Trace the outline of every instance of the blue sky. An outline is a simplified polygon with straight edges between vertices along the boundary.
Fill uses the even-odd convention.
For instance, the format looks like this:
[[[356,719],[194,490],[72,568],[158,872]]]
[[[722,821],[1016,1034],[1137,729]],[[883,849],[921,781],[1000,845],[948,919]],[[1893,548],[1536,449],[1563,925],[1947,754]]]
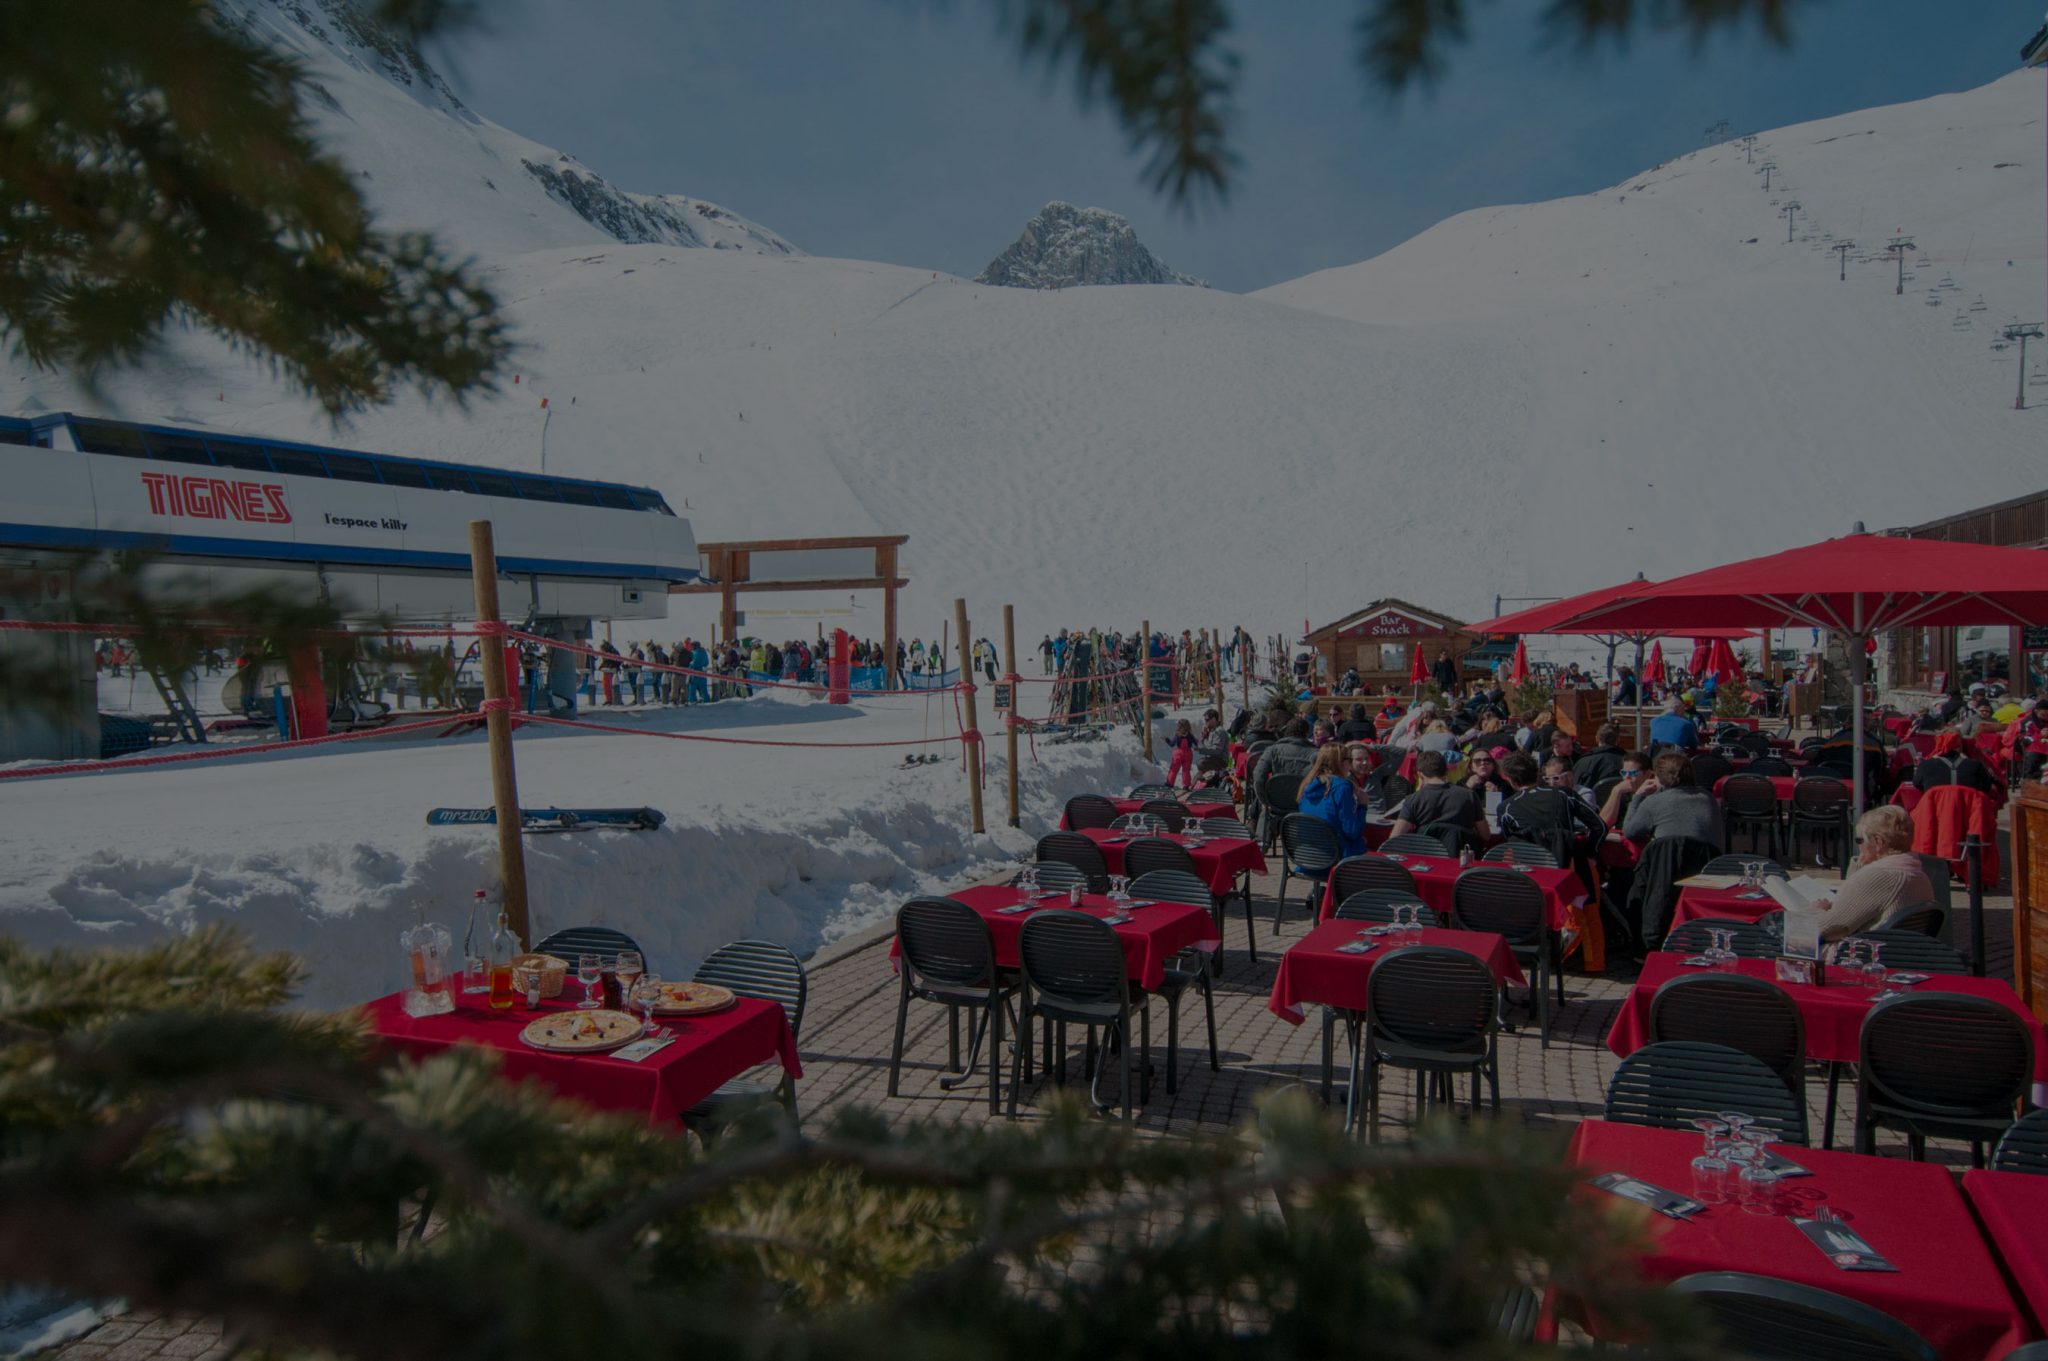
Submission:
[[[1242,60],[1232,131],[1241,166],[1226,202],[1185,211],[1152,192],[1108,111],[1081,107],[1070,82],[1024,63],[996,27],[996,0],[510,0],[488,10],[491,27],[433,55],[481,114],[578,157],[623,188],[707,197],[783,233],[808,252],[976,274],[1048,199],[1120,211],[1161,258],[1222,288],[1245,291],[1374,255],[1459,210],[1594,191],[1699,145],[1703,128],[1725,117],[1739,130],[1765,128],[1982,84],[2014,68],[2018,47],[2040,22],[2041,0],[1808,0],[1786,51],[1747,31],[1721,33],[1697,48],[1686,36],[1643,36],[1587,54],[1542,45],[1536,0],[1471,0],[1473,37],[1435,89],[1393,101],[1368,87],[1352,60],[1352,6],[1332,0],[1237,0],[1232,46]]]

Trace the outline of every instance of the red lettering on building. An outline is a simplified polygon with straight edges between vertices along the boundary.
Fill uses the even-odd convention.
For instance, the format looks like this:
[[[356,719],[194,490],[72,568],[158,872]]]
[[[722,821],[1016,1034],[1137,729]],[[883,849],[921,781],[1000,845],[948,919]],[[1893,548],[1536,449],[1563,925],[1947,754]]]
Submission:
[[[147,471],[140,473],[152,514],[204,519],[229,520],[257,523],[290,523],[292,519],[283,485],[206,476]]]

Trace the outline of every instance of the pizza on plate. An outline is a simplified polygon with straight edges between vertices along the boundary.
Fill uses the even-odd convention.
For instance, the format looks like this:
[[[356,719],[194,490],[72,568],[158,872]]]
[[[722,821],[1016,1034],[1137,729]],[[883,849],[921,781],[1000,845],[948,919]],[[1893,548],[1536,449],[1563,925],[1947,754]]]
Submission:
[[[662,986],[662,998],[656,1009],[660,1014],[673,1015],[700,1014],[722,1010],[734,1004],[737,996],[732,990],[718,985],[696,982],[665,982]]]
[[[643,1022],[622,1011],[606,1009],[579,1010],[555,1013],[535,1019],[521,1033],[522,1040],[533,1047],[564,1053],[596,1053],[619,1047],[639,1037],[643,1029]]]

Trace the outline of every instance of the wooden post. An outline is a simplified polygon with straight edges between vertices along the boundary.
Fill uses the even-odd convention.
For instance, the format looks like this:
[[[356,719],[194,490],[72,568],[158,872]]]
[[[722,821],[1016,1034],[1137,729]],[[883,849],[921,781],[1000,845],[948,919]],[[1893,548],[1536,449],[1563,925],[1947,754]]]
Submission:
[[[1140,697],[1139,716],[1140,732],[1143,755],[1148,762],[1154,759],[1152,724],[1150,712],[1151,702],[1149,655],[1150,626],[1148,619],[1141,623],[1137,652],[1137,662],[1140,678]]]
[[[894,545],[883,545],[878,551],[883,576],[886,582],[885,591],[884,634],[883,644],[887,689],[901,688],[901,679],[897,664],[897,630],[896,550]]]
[[[973,833],[979,834],[985,831],[981,783],[982,755],[980,742],[969,742],[967,764]],[[971,686],[972,679],[968,618],[964,598],[956,598],[956,624],[963,685]],[[978,730],[976,697],[972,689],[966,689],[963,693],[966,726],[972,730]]]
[[[493,646],[478,649],[487,706],[486,721],[502,885],[502,906],[515,937],[531,946],[527,883],[523,857],[522,824],[511,738],[512,714],[499,702],[510,700],[499,647]],[[469,532],[474,603],[479,624],[500,621],[493,528],[489,520],[470,521]]]
[[[1249,713],[1250,707],[1250,679],[1251,665],[1249,636],[1238,626],[1236,632],[1239,648],[1239,660],[1241,684],[1242,707]]]
[[[1008,825],[1014,828],[1020,826],[1017,725],[1015,721],[1020,699],[1020,684],[1011,681],[1011,706],[1005,717],[1007,768]],[[1006,604],[1003,611],[1004,649],[1009,674],[1017,675],[1017,657],[1013,606]]]

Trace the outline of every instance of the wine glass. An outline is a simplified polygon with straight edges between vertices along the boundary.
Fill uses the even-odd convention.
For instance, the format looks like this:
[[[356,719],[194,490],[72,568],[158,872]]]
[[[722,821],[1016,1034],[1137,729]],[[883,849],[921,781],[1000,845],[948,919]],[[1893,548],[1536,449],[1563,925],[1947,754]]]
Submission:
[[[578,1004],[578,1009],[594,1009],[602,1005],[597,993],[602,977],[602,959],[597,953],[579,954],[577,977],[584,990],[584,1000]]]
[[[1881,943],[1874,941],[1863,941],[1864,959],[1861,968],[1863,980],[1876,995],[1882,993],[1887,975],[1887,971],[1881,960],[1882,948]]]
[[[1769,1165],[1764,1145],[1770,1138],[1769,1131],[1752,1127],[1743,1132],[1744,1140],[1738,1178],[1738,1192],[1743,1210],[1758,1215],[1775,1215],[1776,1189],[1780,1174]]]
[[[1701,1117],[1690,1122],[1703,1133],[1703,1151],[1691,1161],[1695,1197],[1705,1203],[1720,1203],[1728,1198],[1731,1164],[1722,1154],[1722,1140],[1730,1131],[1725,1122],[1715,1117]]]
[[[1026,898],[1034,897],[1039,891],[1039,877],[1036,863],[1026,863],[1019,876],[1018,891]]]
[[[663,985],[660,976],[650,973],[642,973],[629,995],[630,1000],[640,1006],[645,1024],[644,1037],[649,1038],[662,1038],[668,1034],[667,1027],[656,1024],[655,1011],[663,995]]]
[[[642,954],[636,950],[621,950],[616,956],[614,970],[619,986],[622,1000],[629,998],[634,985],[644,972],[644,962]]]
[[[1110,875],[1110,891],[1109,896],[1112,901],[1120,903],[1126,900],[1129,896],[1127,889],[1130,877],[1122,874]]]

